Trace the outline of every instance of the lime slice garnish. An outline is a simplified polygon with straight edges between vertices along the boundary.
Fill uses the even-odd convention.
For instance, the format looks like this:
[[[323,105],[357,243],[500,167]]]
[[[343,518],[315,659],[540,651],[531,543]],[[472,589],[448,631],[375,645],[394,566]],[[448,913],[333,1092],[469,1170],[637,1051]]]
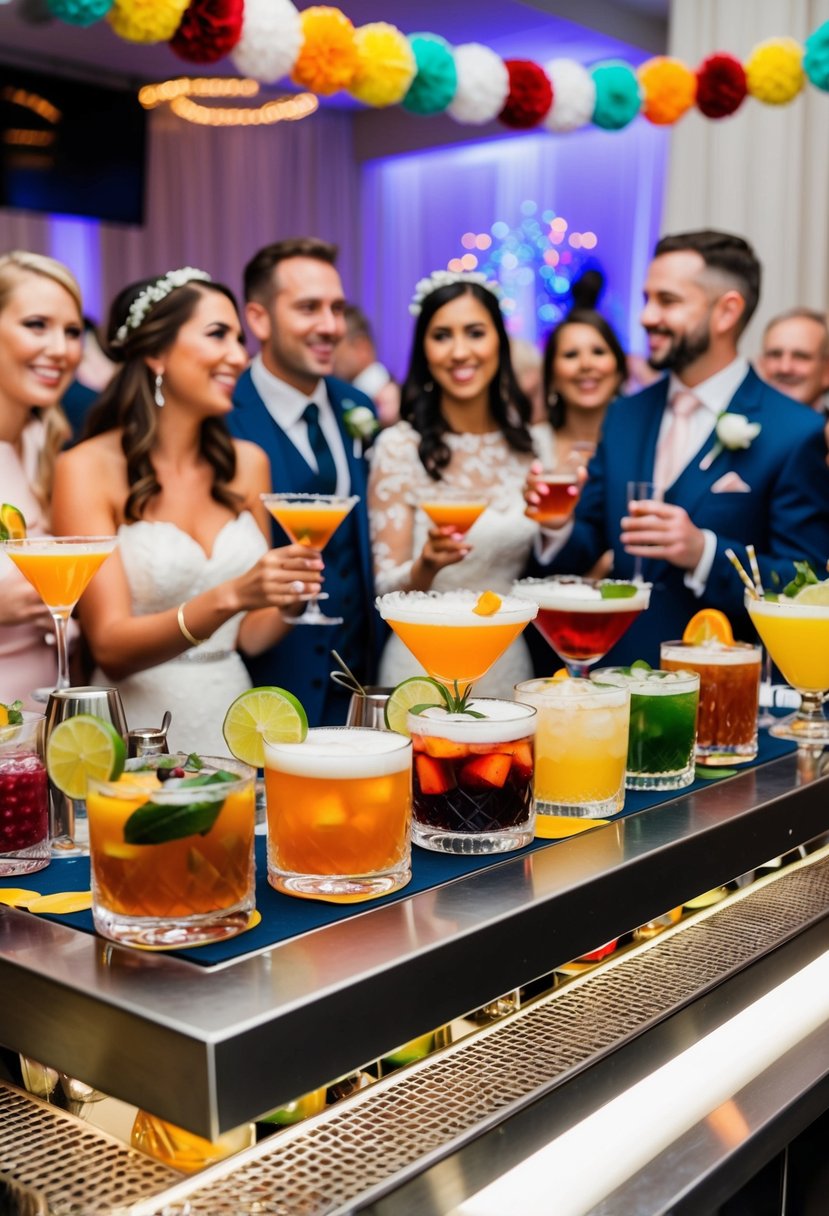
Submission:
[[[387,728],[407,736],[409,732],[407,725],[407,713],[416,706],[445,706],[446,699],[441,686],[437,681],[425,676],[415,676],[402,681],[389,696],[385,709],[385,721]]]
[[[307,716],[299,700],[289,691],[273,686],[263,686],[248,690],[235,699],[228,710],[223,723],[223,734],[232,755],[239,760],[257,768],[265,767],[264,744],[304,742],[308,729]]]
[[[636,584],[623,582],[603,582],[599,584],[600,595],[604,599],[632,598],[636,595],[638,589]]]
[[[638,659],[631,664],[630,671],[647,671],[649,672],[653,670],[651,666],[646,660]]]
[[[794,602],[800,604],[823,606],[829,606],[829,581],[813,584],[808,584],[800,589],[794,597]]]
[[[74,799],[83,799],[87,792],[87,783],[90,778],[103,781],[117,779],[123,771],[126,757],[126,748],[122,738],[110,723],[91,715],[79,714],[56,725],[49,737],[46,750],[46,766],[50,779],[65,794]]]
[[[16,507],[8,503],[3,503],[0,507],[0,540],[15,539],[25,539],[27,535],[26,522],[22,512]]]

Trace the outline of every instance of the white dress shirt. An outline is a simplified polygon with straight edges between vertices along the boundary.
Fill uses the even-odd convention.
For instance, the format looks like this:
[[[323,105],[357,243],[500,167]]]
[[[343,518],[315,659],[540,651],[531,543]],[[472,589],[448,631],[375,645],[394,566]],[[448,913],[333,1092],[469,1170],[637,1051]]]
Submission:
[[[719,414],[725,410],[748,372],[748,360],[739,356],[726,367],[711,377],[692,388],[685,384],[672,372],[668,386],[667,402],[679,391],[693,392],[703,406],[691,416],[687,459],[682,471],[696,455],[708,436],[712,436]],[[686,572],[684,578],[685,584],[698,598],[704,593],[716,553],[717,537],[711,530],[703,529],[704,547],[700,561],[694,570]],[[536,545],[536,555],[541,562],[549,562],[564,547],[572,532],[573,524],[571,520],[559,529],[541,528]],[[667,404],[661,420],[657,443],[657,448],[671,420]]]
[[[349,467],[343,440],[332,405],[329,400],[324,380],[320,379],[311,395],[306,395],[273,374],[265,366],[259,353],[250,364],[251,379],[269,413],[312,469],[317,470],[317,463],[308,438],[307,427],[303,414],[310,401],[318,406],[320,427],[332,453],[337,473],[336,494],[341,495],[349,494],[351,489]],[[274,486],[276,492],[282,488]]]

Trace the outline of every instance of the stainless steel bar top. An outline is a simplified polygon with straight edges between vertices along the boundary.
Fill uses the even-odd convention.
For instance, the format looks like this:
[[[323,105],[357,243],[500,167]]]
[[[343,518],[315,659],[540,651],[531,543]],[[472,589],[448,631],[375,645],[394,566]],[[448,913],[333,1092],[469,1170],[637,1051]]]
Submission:
[[[390,905],[371,906],[348,920],[219,967],[204,968],[164,955],[130,950],[11,909],[0,909],[0,982],[6,997],[0,1005],[0,1042],[205,1136],[213,1137],[511,989],[698,894],[756,866],[829,828],[826,776],[816,776],[812,759],[792,755],[526,856],[508,858],[483,871]]]

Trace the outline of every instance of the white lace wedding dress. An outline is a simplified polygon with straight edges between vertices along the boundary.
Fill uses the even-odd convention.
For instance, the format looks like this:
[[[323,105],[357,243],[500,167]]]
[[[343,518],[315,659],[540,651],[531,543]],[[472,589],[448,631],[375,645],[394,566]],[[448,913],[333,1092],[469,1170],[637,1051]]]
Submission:
[[[431,587],[437,591],[464,588],[508,593],[513,581],[523,574],[539,526],[524,515],[523,487],[531,461],[537,457],[548,468],[554,466],[555,435],[547,424],[531,427],[536,455],[520,453],[510,447],[499,430],[483,434],[447,433],[444,437],[453,455],[442,477],[447,487],[486,495],[490,504],[467,533],[472,550],[462,561],[439,570]],[[430,522],[417,505],[421,498],[438,495],[440,486],[428,476],[418,456],[419,434],[405,421],[380,432],[370,452],[369,509],[377,595],[407,587],[413,559],[421,553]],[[480,695],[512,698],[514,684],[533,675],[527,644],[520,637],[475,687]],[[403,643],[393,634],[383,648],[378,683],[390,687],[422,670]]]
[[[130,728],[158,726],[167,708],[173,717],[167,738],[172,750],[225,756],[229,754],[220,729],[227,709],[233,699],[252,684],[235,646],[242,613],[226,621],[204,644],[192,648],[176,658],[133,675],[118,683]],[[132,595],[133,613],[141,615],[164,611],[250,569],[267,549],[267,544],[252,514],[246,511],[224,525],[216,537],[209,557],[195,540],[170,521],[141,521],[118,529],[119,550]],[[103,671],[95,671],[93,683],[112,683]]]

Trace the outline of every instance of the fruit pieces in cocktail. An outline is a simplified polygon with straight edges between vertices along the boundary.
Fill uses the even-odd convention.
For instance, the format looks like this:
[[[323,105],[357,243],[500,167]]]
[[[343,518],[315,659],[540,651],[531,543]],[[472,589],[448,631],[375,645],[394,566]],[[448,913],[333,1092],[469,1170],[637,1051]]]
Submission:
[[[555,835],[544,818],[559,815],[593,818],[614,814],[623,809],[630,712],[630,694],[628,689],[600,685],[587,679],[532,679],[516,686],[516,699],[537,708],[535,771],[536,836]]]
[[[378,598],[376,604],[379,612],[427,672],[433,677],[450,686],[457,683],[462,689],[485,675],[537,613],[536,605],[516,596],[498,597],[492,593],[458,590],[449,592],[393,592]]]
[[[487,500],[476,499],[471,493],[467,498],[451,496],[421,499],[418,504],[436,527],[451,527],[455,533],[465,534],[488,507]]]
[[[90,779],[87,793],[94,922],[99,933],[125,944],[149,946],[191,946],[232,936],[246,928],[254,905],[254,868],[253,849],[255,818],[254,770],[233,760],[175,756],[129,761],[127,769],[116,782]]]
[[[700,675],[700,690],[697,729],[696,761],[703,766],[728,766],[753,760],[757,754],[757,715],[761,669],[761,651],[759,646],[736,642],[731,645],[712,639],[706,643],[698,644],[676,641],[662,643],[660,649],[660,666],[666,671],[691,670]]]
[[[695,672],[655,671],[644,664],[626,668],[601,668],[591,673],[591,678],[598,683],[627,687],[631,694],[630,731],[625,788],[640,789],[669,789],[682,788],[692,783],[694,776],[694,756],[700,683],[699,674]]]
[[[413,839],[416,844],[437,851],[470,854],[508,851],[528,844],[533,839],[534,819],[532,788],[534,767],[533,740],[536,714],[532,707],[509,701],[483,698],[467,703],[466,712],[451,713],[444,707],[430,707],[407,716],[414,754]]]
[[[541,501],[536,505],[531,505],[526,508],[525,514],[540,524],[555,527],[559,526],[570,516],[580,497],[580,480],[576,470],[545,472],[537,476],[536,481],[544,484],[547,488],[547,493],[539,496]]]
[[[21,711],[19,701],[9,706],[0,705],[0,877],[32,873],[48,866],[50,858],[47,775],[43,760],[44,715]]]
[[[533,600],[540,609],[534,623],[550,645],[565,662],[571,675],[586,676],[590,664],[602,658],[623,635],[649,603],[650,585],[603,579],[598,583],[573,577],[559,577],[548,579],[523,579],[513,585],[514,594]]]
[[[410,881],[411,741],[399,734],[367,728],[312,728],[303,743],[265,745],[268,840],[268,880],[276,889],[293,895],[344,902],[368,899],[395,891]]]

